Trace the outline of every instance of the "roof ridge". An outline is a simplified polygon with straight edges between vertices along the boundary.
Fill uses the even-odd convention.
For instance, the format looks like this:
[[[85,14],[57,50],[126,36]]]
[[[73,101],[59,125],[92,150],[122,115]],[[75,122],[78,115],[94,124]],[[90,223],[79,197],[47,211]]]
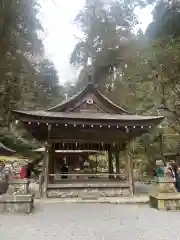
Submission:
[[[83,93],[84,93],[87,88],[88,85],[86,85],[83,89],[69,98],[67,99],[55,106],[47,109],[46,111],[50,111],[50,112],[62,106],[62,108],[64,104],[65,105],[72,101],[78,97]]]
[[[93,92],[94,91],[104,100],[110,104],[108,105],[110,105],[117,109],[118,113],[117,111],[118,115],[120,110],[121,115],[122,113],[132,115],[132,114],[118,105],[112,101],[98,90],[96,86],[92,83],[88,83],[82,90],[75,94],[73,96],[57,105],[46,110],[44,111],[53,112],[59,109],[61,111],[63,111],[63,107],[64,108],[73,101],[74,101],[79,98],[85,94],[89,92]]]
[[[122,111],[124,113],[132,115],[133,114],[129,112],[115,103],[112,101],[98,90],[96,90],[101,97],[105,99],[103,100],[107,100],[106,101],[110,103],[108,104],[110,104]]]

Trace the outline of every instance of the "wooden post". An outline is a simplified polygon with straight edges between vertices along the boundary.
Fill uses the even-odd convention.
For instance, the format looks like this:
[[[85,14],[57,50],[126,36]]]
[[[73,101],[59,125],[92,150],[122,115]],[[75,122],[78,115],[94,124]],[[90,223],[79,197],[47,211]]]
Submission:
[[[97,167],[98,169],[98,164],[97,153],[96,156],[96,173],[98,172],[97,169],[98,171]]]
[[[53,174],[55,174],[56,166],[56,146],[57,145],[53,144],[52,156],[53,166],[53,170],[52,168]],[[53,177],[53,181],[55,178],[56,177]]]
[[[113,173],[113,169],[112,156],[112,148],[110,147],[108,151],[108,165],[109,179],[112,179],[113,176],[111,174]]]
[[[125,152],[128,171],[128,179],[130,186],[130,191],[132,196],[134,195],[135,191],[134,183],[133,172],[133,163],[131,153],[131,147],[130,140],[128,143],[127,141],[126,148]]]
[[[50,147],[51,149],[49,142],[50,135],[51,131],[51,125],[48,125],[48,137],[47,141],[48,140],[46,145],[45,146],[45,152],[44,167],[44,197],[47,197],[47,191],[49,179],[49,161]]]
[[[115,152],[116,166],[116,174],[119,174],[120,173],[120,169],[119,156],[119,152],[117,148]],[[119,179],[119,175],[115,177],[117,178],[115,179]]]
[[[42,172],[39,176],[39,196],[40,198],[43,197],[43,190],[44,176],[44,169],[42,169]],[[43,161],[43,165],[44,167],[44,163]]]
[[[47,197],[47,193],[48,181],[49,175],[48,177],[49,173],[49,148],[47,143],[47,146],[45,148],[44,165],[43,169],[44,167],[44,197]]]
[[[49,144],[49,167],[48,165],[49,170],[49,174],[54,174],[55,164],[55,144],[51,144],[50,146]],[[49,180],[52,181],[54,177],[52,175],[51,177],[50,175]]]

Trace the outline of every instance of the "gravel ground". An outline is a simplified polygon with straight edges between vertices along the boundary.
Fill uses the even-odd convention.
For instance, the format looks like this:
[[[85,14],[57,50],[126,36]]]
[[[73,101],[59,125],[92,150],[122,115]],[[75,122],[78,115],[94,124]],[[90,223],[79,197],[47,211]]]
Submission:
[[[166,240],[179,239],[179,227],[180,225],[179,220],[180,212],[162,212],[149,208],[148,205],[128,205],[106,204],[86,204],[58,203],[50,204],[42,204],[37,206],[37,208],[33,214],[28,216],[24,215],[4,214],[0,216],[0,240],[10,240],[14,239],[23,240],[42,240],[40,239],[49,240],[153,240],[151,239],[160,240]]]

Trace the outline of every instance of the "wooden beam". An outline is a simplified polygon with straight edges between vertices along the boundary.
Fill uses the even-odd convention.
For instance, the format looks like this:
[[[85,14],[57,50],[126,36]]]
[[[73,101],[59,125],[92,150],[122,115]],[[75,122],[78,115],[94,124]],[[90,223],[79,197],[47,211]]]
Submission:
[[[42,123],[46,124],[47,122],[50,124],[59,124],[61,125],[66,124],[71,125],[75,124],[80,125],[89,125],[91,126],[93,124],[98,126],[99,125],[107,126],[110,125],[116,127],[117,125],[122,126],[127,126],[132,127],[134,126],[139,127],[143,126],[145,127],[149,127],[149,125],[153,127],[159,124],[163,119],[162,117],[157,118],[153,118],[149,117],[148,119],[144,119],[138,118],[140,119],[135,119],[134,120],[133,115],[129,115],[133,117],[131,118],[124,119],[120,119],[119,120],[118,115],[116,119],[110,118],[105,118],[107,119],[102,118],[102,117],[98,119],[86,118],[78,118],[78,115],[76,118],[60,117],[53,117],[41,116],[21,115],[17,115],[16,118],[23,122],[23,123],[31,125],[29,122],[33,124]]]
[[[133,164],[131,152],[131,142],[129,142],[131,141],[127,142],[125,152],[125,156],[126,160],[125,158],[127,164],[128,174],[128,178],[130,186],[130,191],[132,196],[134,195],[135,191],[134,181],[133,172]]]
[[[121,129],[119,129],[113,128],[115,129],[108,128],[106,129],[93,127],[88,129],[77,127],[67,127],[66,129],[62,128],[52,129],[51,135],[51,139],[65,139],[63,138],[70,139],[81,139],[85,141],[87,141],[88,138],[90,142],[91,141],[100,141],[98,142],[108,141],[112,143],[113,142],[119,141],[119,139],[126,139],[127,141],[127,133]]]

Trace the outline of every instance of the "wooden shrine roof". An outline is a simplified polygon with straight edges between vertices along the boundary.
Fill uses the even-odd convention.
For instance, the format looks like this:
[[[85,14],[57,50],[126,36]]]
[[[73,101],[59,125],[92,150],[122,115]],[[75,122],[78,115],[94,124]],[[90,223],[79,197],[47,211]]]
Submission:
[[[111,101],[101,93],[98,90],[93,84],[89,84],[77,94],[67,100],[52,108],[46,110],[40,111],[39,110],[33,111],[13,111],[15,115],[17,115],[21,120],[26,121],[37,121],[41,122],[51,120],[54,122],[60,120],[81,120],[102,121],[100,122],[107,121],[113,121],[126,122],[131,121],[129,122],[136,121],[154,121],[154,124],[159,124],[163,118],[162,116],[145,116],[133,115]]]
[[[76,103],[81,102],[81,100],[85,98],[86,96],[90,94],[92,96],[88,96],[88,98],[93,98],[93,95],[100,102],[105,102],[113,111],[114,112],[121,114],[132,114],[130,113],[116,104],[114,103],[100,92],[93,84],[89,84],[86,86],[79,92],[68,99],[59,104],[54,107],[47,109],[47,111],[52,112],[57,112],[72,111],[76,104]]]
[[[160,120],[164,118],[163,116],[142,116],[138,115],[118,114],[102,113],[84,112],[58,112],[40,111],[14,111],[14,113],[17,113],[21,115],[32,117],[37,117],[49,119],[78,119],[105,120],[110,120],[129,121],[137,121],[156,120]]]
[[[115,142],[119,143],[136,137],[148,132],[162,121],[164,117],[162,116],[141,116],[132,114],[112,102],[97,90],[97,88],[92,84],[88,84],[83,90],[66,101],[52,108],[44,110],[24,111],[14,110],[13,112],[16,118],[22,122],[27,130],[31,133],[34,138],[40,141],[45,141],[49,139],[53,142],[63,142],[75,144],[72,148],[76,147],[76,143],[85,143],[85,146],[81,147],[83,149],[98,149],[100,148],[98,144],[104,142],[108,144]],[[89,147],[87,141],[96,144]],[[61,148],[65,148],[62,145]]]
[[[7,147],[1,142],[0,143],[0,155],[9,156],[11,156],[16,153],[15,151]]]

